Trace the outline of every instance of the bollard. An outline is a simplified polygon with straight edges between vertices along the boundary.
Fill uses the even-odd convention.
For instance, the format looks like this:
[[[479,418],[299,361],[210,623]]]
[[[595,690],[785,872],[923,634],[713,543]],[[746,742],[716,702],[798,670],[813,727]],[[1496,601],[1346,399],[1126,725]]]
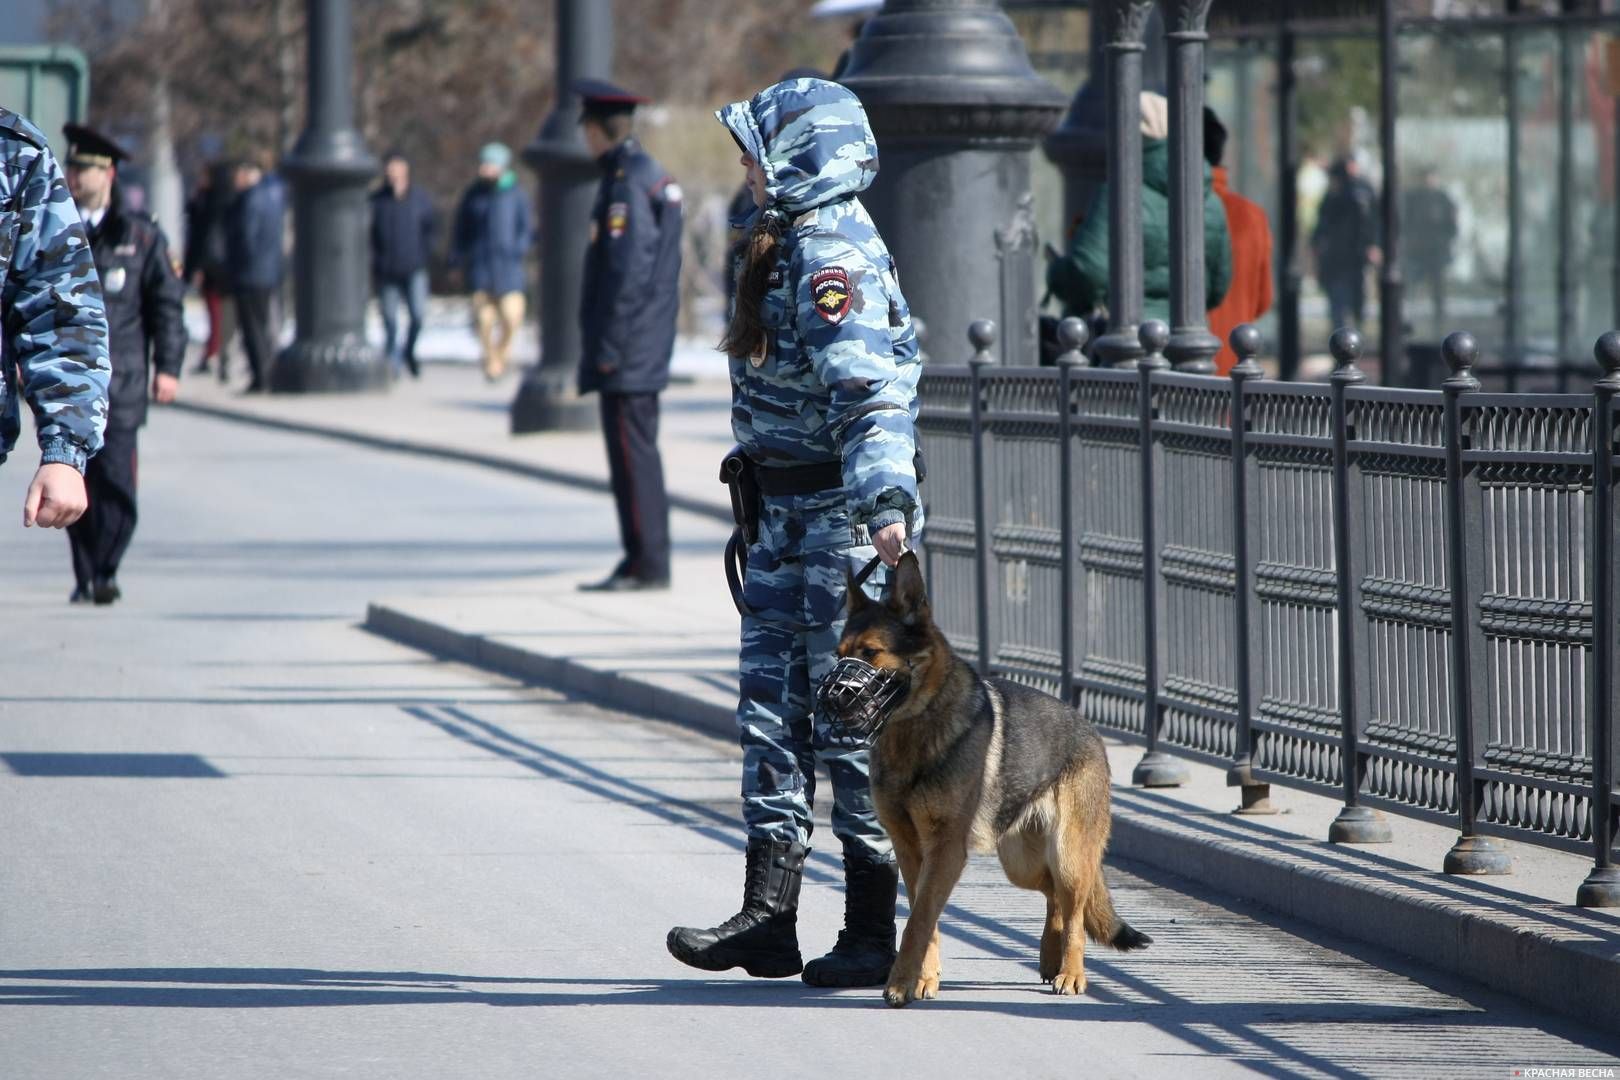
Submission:
[[[1328,841],[1335,843],[1379,843],[1392,841],[1392,831],[1381,812],[1359,805],[1359,790],[1363,774],[1355,693],[1353,641],[1355,586],[1350,566],[1350,530],[1346,395],[1349,388],[1364,382],[1367,376],[1355,365],[1362,354],[1363,340],[1357,331],[1341,327],[1330,336],[1329,347],[1336,365],[1331,376],[1333,459],[1332,483],[1334,564],[1337,583],[1337,665],[1344,806],[1330,827]]]
[[[1251,645],[1250,606],[1252,579],[1248,551],[1247,451],[1246,446],[1247,415],[1246,384],[1264,374],[1256,359],[1263,345],[1261,333],[1251,323],[1234,328],[1229,340],[1238,359],[1230,373],[1232,396],[1230,414],[1232,457],[1235,654],[1236,725],[1234,759],[1226,778],[1227,787],[1240,787],[1240,806],[1233,812],[1246,815],[1268,815],[1278,812],[1270,800],[1270,785],[1253,777],[1253,704],[1252,687],[1256,673]]]

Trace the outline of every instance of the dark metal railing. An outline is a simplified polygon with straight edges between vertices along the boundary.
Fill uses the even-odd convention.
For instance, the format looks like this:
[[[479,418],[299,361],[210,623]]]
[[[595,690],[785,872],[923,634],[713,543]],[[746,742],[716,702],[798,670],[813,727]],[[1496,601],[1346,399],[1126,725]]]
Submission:
[[[1612,845],[1616,826],[1614,396],[1620,389],[1620,334],[1605,335],[1595,350],[1604,374],[1589,394],[1485,394],[1471,372],[1479,350],[1467,334],[1452,334],[1443,347],[1451,375],[1437,392],[1368,386],[1357,367],[1362,343],[1352,330],[1333,335],[1334,373],[1329,384],[1284,383],[1261,378],[1253,327],[1232,335],[1240,361],[1228,378],[1168,369],[1163,356],[1169,329],[1155,321],[1140,328],[1141,363],[1119,369],[1086,367],[1082,324],[1068,319],[1059,333],[1065,351],[1055,368],[1002,367],[991,357],[994,326],[974,324],[972,362],[955,368],[932,361],[923,376],[920,429],[930,460],[927,568],[944,631],[982,670],[1060,694],[1101,727],[1148,748],[1132,780],[1150,786],[1181,782],[1188,757],[1226,767],[1247,813],[1269,813],[1269,783],[1334,794],[1346,804],[1329,835],[1337,843],[1388,840],[1386,811],[1457,827],[1460,837],[1444,862],[1448,873],[1507,873],[1510,863],[1499,837],[1596,855],[1577,900],[1585,906],[1620,906]]]

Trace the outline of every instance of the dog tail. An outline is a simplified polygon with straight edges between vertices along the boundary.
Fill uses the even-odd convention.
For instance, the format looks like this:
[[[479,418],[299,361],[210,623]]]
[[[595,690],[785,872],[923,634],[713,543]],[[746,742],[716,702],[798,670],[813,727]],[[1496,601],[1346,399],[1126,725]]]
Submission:
[[[1151,937],[1126,923],[1115,912],[1107,886],[1099,869],[1093,888],[1084,908],[1083,923],[1087,935],[1093,940],[1121,951],[1130,951],[1146,948],[1152,941]]]

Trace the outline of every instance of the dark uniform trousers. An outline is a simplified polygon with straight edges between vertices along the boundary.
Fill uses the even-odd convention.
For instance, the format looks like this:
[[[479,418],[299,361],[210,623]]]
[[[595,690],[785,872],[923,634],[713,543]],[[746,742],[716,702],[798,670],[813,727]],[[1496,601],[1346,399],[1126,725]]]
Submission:
[[[88,500],[87,510],[68,530],[76,580],[81,587],[90,588],[97,580],[114,578],[133,535],[137,519],[136,487],[138,427],[111,427],[106,428],[103,448],[88,461],[84,474]]]
[[[600,393],[600,412],[625,557],[619,571],[645,581],[663,581],[670,577],[669,514],[661,458],[657,444],[659,396],[655,393]]]

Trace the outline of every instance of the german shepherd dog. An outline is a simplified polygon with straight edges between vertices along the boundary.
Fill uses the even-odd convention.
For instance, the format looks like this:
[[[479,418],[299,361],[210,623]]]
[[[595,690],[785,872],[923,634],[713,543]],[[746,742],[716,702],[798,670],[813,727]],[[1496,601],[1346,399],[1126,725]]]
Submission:
[[[1122,951],[1145,948],[1152,940],[1117,917],[1100,867],[1110,830],[1110,777],[1103,741],[1090,723],[1058,699],[1002,678],[983,679],[956,654],[934,624],[918,558],[908,551],[901,559],[885,601],[872,601],[857,587],[850,587],[848,620],[838,648],[840,657],[855,657],[899,678],[904,688],[876,735],[870,758],[872,791],[877,815],[893,841],[911,910],[883,997],[892,1007],[937,997],[940,975],[938,921],[970,853],[996,853],[1010,883],[1046,896],[1046,916],[1039,954],[1039,974],[1059,994],[1080,994],[1085,990],[1084,937]]]

